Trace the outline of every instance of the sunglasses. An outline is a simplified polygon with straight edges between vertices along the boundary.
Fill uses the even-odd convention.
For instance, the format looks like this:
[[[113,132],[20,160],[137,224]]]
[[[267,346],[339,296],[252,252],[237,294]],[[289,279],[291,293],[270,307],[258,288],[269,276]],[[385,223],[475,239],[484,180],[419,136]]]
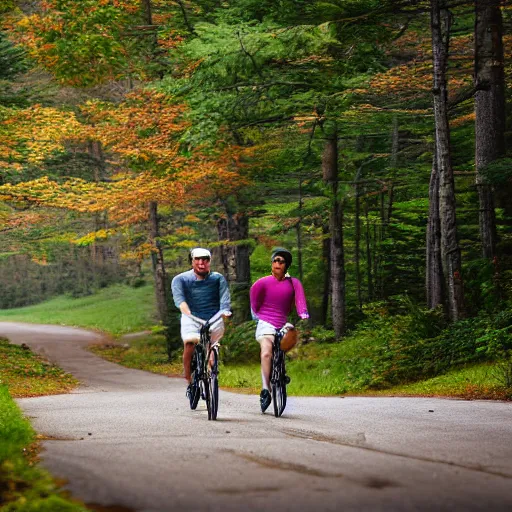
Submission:
[[[278,257],[277,257],[273,259],[273,263],[274,262],[281,264],[285,264],[286,262],[286,260],[282,258]]]
[[[201,260],[204,261],[210,261],[210,258],[208,257],[195,257],[194,260],[197,261]]]

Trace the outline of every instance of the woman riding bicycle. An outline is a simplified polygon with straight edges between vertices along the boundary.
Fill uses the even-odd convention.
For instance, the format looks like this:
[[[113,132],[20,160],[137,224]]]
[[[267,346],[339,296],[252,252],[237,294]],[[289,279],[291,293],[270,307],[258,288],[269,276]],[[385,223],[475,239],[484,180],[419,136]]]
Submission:
[[[250,293],[251,310],[254,318],[258,321],[255,336],[260,345],[262,388],[260,395],[260,404],[262,412],[266,411],[272,400],[270,390],[270,377],[273,343],[276,332],[286,324],[288,315],[292,312],[293,303],[295,303],[297,313],[301,319],[309,318],[304,290],[300,281],[287,275],[287,271],[292,262],[292,254],[284,248],[277,248],[272,252],[271,261],[271,274],[256,281],[251,288]]]

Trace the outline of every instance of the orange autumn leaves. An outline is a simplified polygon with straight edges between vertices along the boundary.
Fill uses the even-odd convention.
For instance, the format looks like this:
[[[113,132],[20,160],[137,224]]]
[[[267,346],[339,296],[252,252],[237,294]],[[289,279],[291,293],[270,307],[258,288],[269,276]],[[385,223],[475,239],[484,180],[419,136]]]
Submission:
[[[39,105],[35,105],[25,109],[0,109],[0,173],[2,169],[21,170],[23,163],[38,164],[51,155],[64,149],[64,139],[72,137],[83,129],[73,113]]]
[[[10,26],[12,40],[26,48],[30,57],[63,84],[82,87],[96,85],[106,81],[117,80],[129,76],[133,79],[146,80],[152,75],[151,66],[147,56],[152,53],[154,41],[163,52],[178,46],[184,39],[176,30],[155,24],[156,39],[148,38],[146,33],[138,31],[138,27],[145,24],[144,5],[140,0],[47,0],[40,2],[41,10],[18,18],[13,14],[5,24]],[[153,20],[156,24],[168,22],[173,17],[167,2],[154,2],[154,6],[164,12],[154,13]]]
[[[130,66],[130,41],[123,40],[123,35],[129,26],[135,23],[137,13],[141,12],[141,2],[137,0],[99,0],[47,0],[41,3],[41,12],[22,17],[15,25],[16,33],[12,36],[28,50],[30,57],[43,67],[47,69],[64,84],[85,86],[99,83],[105,80],[119,78]]]
[[[195,153],[194,157],[185,156],[181,150],[181,137],[189,125],[184,118],[185,106],[174,103],[162,93],[141,90],[128,95],[125,102],[117,105],[104,102],[91,102],[85,105],[77,115],[87,123],[79,122],[76,114],[55,111],[39,107],[11,112],[0,120],[0,137],[5,143],[0,154],[0,166],[23,169],[24,163],[37,164],[70,144],[83,145],[90,140],[100,141],[115,175],[92,182],[79,179],[69,179],[63,182],[57,182],[45,177],[15,185],[7,184],[0,186],[0,199],[17,202],[26,202],[42,206],[64,208],[81,212],[109,212],[109,218],[121,225],[136,224],[147,219],[147,203],[154,201],[181,209],[187,201],[208,201],[213,204],[248,183],[240,174],[239,153],[236,148],[211,154]]]
[[[393,49],[389,51],[391,56],[396,55],[403,63],[397,65],[384,72],[373,75],[366,88],[357,89],[352,92],[365,98],[367,102],[359,111],[369,111],[371,105],[376,111],[385,102],[387,108],[390,98],[393,105],[403,105],[403,109],[409,111],[409,105],[419,101],[428,101],[431,95],[432,85],[432,52],[430,39],[410,30],[395,43]],[[450,99],[454,99],[463,91],[472,87],[473,81],[474,40],[471,35],[451,37],[448,77],[448,83]],[[512,36],[506,35],[503,41],[506,55],[512,55]],[[464,114],[453,121],[459,124],[473,120],[472,114]],[[509,75],[512,71],[510,67],[506,71]]]

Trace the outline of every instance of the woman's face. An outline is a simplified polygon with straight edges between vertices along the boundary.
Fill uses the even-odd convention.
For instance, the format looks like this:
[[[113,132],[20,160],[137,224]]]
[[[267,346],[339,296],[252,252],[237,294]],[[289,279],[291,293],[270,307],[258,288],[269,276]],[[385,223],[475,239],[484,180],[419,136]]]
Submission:
[[[285,259],[281,256],[278,255],[273,259],[272,264],[272,274],[278,278],[280,278],[284,276],[286,272],[286,263]]]

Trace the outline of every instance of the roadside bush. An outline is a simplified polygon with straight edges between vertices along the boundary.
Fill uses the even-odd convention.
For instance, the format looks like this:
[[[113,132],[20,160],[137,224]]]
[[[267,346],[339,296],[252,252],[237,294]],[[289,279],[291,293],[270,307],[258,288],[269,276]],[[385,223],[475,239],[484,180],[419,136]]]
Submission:
[[[478,345],[477,352],[496,362],[496,378],[501,385],[512,390],[512,311],[508,308],[495,315],[490,324],[485,328],[484,332],[476,341]]]
[[[12,399],[6,386],[0,384],[0,507],[3,512],[48,512],[52,511],[67,512],[86,512],[85,508],[64,498],[59,488],[50,475],[46,471],[34,464],[37,456],[37,450],[34,445],[35,437],[34,431],[27,420],[23,418],[21,412]]]
[[[501,381],[503,385],[509,386],[512,379],[512,340],[511,336],[512,314],[508,308],[492,316],[485,313],[477,317],[463,320],[446,326],[441,311],[426,310],[405,302],[408,312],[391,316],[382,303],[373,306],[366,311],[368,318],[353,335],[367,349],[356,357],[368,357],[372,362],[370,375],[362,379],[368,387],[379,389],[436,376],[452,368],[480,361],[500,361],[502,369]],[[363,338],[374,338],[371,342]]]
[[[250,321],[236,326],[228,321],[226,327],[226,331],[221,342],[221,360],[226,363],[234,362],[241,363],[255,362],[259,361],[259,345],[254,336],[255,332],[256,322]]]

